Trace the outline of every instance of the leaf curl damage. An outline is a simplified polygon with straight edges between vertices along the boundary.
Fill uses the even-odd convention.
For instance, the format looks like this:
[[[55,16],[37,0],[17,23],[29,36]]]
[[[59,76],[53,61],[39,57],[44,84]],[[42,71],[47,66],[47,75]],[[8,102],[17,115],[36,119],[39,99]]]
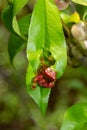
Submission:
[[[56,78],[56,73],[53,68],[50,67],[55,64],[55,60],[52,56],[51,52],[49,51],[47,50],[49,49],[44,48],[42,53],[40,57],[40,66],[38,68],[36,76],[34,77],[32,81],[33,81],[32,89],[35,89],[36,88],[36,84],[37,84],[42,87],[48,88],[52,88],[55,84]]]

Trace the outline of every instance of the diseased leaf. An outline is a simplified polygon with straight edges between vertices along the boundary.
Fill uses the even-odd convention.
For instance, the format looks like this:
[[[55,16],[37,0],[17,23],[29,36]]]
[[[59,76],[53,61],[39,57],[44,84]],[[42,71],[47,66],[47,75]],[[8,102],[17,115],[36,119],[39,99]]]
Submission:
[[[74,2],[78,4],[80,4],[86,6],[87,6],[87,0],[72,0],[72,2]]]
[[[57,73],[57,78],[59,78],[64,72],[66,66],[67,58],[66,49],[66,45],[63,33],[62,26],[60,18],[60,15],[58,10],[53,1],[54,0],[46,0],[46,5],[48,10],[47,13],[47,23],[46,27],[47,31],[46,30],[45,36],[46,44],[45,44],[50,50],[53,56],[56,61],[53,67],[54,67],[54,68]],[[56,17],[56,21],[55,19]]]
[[[29,93],[29,94],[38,105],[41,110],[42,114],[45,114],[47,106],[50,93],[50,89],[48,88],[46,89],[41,87],[37,85],[36,87],[37,88],[33,90],[31,87],[33,87],[31,85],[32,79],[35,75],[35,73],[33,72],[33,68],[30,63],[29,65],[26,78],[27,86],[27,90]]]
[[[81,103],[77,104],[73,106],[67,110],[64,116],[64,120],[62,125],[61,130],[87,130],[87,103]]]
[[[29,31],[28,43],[27,48],[27,56],[29,61],[29,65],[26,77],[27,89],[30,95],[38,105],[44,115],[46,109],[51,89],[49,88],[45,88],[38,86],[38,83],[33,91],[32,86],[32,81],[35,76],[37,72],[37,70],[40,65],[40,57],[43,52],[43,48],[48,48],[48,49],[52,54],[52,55],[55,60],[56,61],[54,65],[52,66],[57,73],[57,78],[61,76],[63,74],[66,64],[66,46],[61,24],[60,15],[56,5],[55,6],[54,0],[37,0],[32,16]],[[56,21],[55,19],[56,17]]]

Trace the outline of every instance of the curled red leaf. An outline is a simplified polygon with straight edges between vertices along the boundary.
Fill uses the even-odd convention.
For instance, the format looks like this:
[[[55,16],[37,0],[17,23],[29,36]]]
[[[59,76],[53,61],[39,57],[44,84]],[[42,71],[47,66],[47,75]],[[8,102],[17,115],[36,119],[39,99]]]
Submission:
[[[52,88],[54,86],[56,79],[56,73],[52,68],[48,67],[40,67],[38,73],[34,79],[33,78],[33,83],[36,84],[36,82],[39,86],[47,88]],[[36,85],[32,85],[34,86]],[[32,87],[34,88],[36,87]]]

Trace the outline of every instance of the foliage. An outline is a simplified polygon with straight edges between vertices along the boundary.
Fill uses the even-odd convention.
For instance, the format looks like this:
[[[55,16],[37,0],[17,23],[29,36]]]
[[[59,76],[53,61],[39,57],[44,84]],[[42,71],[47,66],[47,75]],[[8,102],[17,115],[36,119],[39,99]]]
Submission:
[[[58,72],[57,77],[60,77],[62,74],[64,70],[66,63],[66,48],[63,34],[62,30],[61,23],[58,10],[56,6],[53,2],[47,1],[44,4],[44,1],[38,0],[34,9],[32,16],[29,32],[29,35],[27,49],[27,54],[29,62],[30,63],[29,66],[27,74],[27,82],[29,93],[31,96],[37,103],[41,109],[44,114],[44,111],[46,111],[42,109],[46,109],[47,104],[50,92],[50,89],[40,87],[37,85],[35,90],[32,90],[30,86],[31,86],[31,83],[32,79],[36,73],[38,68],[39,67],[41,63],[40,62],[40,56],[42,52],[43,54],[43,47],[46,48],[48,48],[54,58],[56,62],[55,63],[52,67],[54,68],[55,72]],[[37,11],[41,10],[41,12],[40,13]],[[54,20],[56,16],[56,21]],[[42,9],[41,7],[42,5]],[[37,95],[38,93],[38,97]]]
[[[68,130],[66,129],[75,130],[84,130],[82,129],[86,130],[87,128],[87,113],[86,115],[87,107],[87,103],[80,103],[73,106],[74,107],[69,108],[67,112],[65,113],[64,120],[61,130]]]
[[[74,67],[77,67],[81,65],[81,64],[85,64],[85,61],[81,61],[84,60],[84,54],[86,58],[87,56],[87,39],[86,34],[87,30],[86,17],[86,13],[84,12],[83,16],[80,16],[79,10],[76,12],[72,13],[72,11],[68,14],[66,13],[68,9],[69,3],[68,1],[68,5],[63,8],[59,8],[59,3],[56,3],[55,0],[37,0],[34,6],[32,13],[33,14],[29,13],[24,16],[23,15],[20,19],[19,15],[20,11],[27,5],[28,5],[30,1],[26,0],[19,1],[15,0],[8,0],[8,2],[7,6],[3,9],[2,16],[2,20],[5,25],[7,28],[11,33],[9,40],[8,46],[8,50],[10,58],[11,63],[13,64],[13,60],[16,54],[21,50],[26,47],[26,53],[29,65],[27,70],[26,77],[26,82],[27,90],[29,94],[39,107],[43,115],[44,114],[45,114],[48,102],[51,89],[54,85],[57,79],[61,77],[63,74],[67,63]],[[78,120],[76,123],[75,121],[77,118],[79,105],[77,105],[70,108],[70,109],[65,115],[63,126],[62,126],[61,130],[71,129],[72,130],[78,129],[79,130],[83,129],[83,125],[84,126],[87,119],[85,117],[85,122],[82,123],[81,119],[79,118],[81,122],[81,126],[80,123],[78,126]],[[79,4],[85,8],[87,4],[86,0],[81,1],[76,0],[72,0],[73,3]],[[87,104],[80,104],[81,108],[79,111],[84,112],[85,107],[86,109]],[[71,117],[73,116],[73,112],[76,112],[75,117],[73,117],[73,123]],[[51,72],[46,73],[46,70],[51,70]],[[85,115],[81,115],[82,119],[83,121],[84,116]],[[55,74],[55,78],[54,78],[50,76],[54,76]],[[66,8],[66,10],[60,10]],[[72,115],[68,116],[66,116],[70,114]],[[66,1],[65,3],[62,4],[66,4]]]

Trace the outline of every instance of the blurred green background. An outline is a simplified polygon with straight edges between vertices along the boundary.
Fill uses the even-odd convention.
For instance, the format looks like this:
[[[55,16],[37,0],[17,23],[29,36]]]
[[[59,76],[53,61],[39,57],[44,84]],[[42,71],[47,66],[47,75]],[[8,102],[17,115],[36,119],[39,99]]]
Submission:
[[[63,119],[64,114],[68,107],[69,107],[76,103],[81,102],[87,102],[87,67],[82,66],[76,69],[69,66],[68,65],[63,76],[56,82],[56,86],[53,88],[51,93],[47,110],[45,117],[42,116],[37,106],[29,96],[27,91],[26,88],[26,82],[25,84],[26,77],[26,73],[28,64],[26,56],[26,51],[24,50],[16,55],[14,59],[14,67],[12,67],[12,66],[9,59],[8,50],[8,45],[9,33],[5,27],[0,18],[0,130],[60,130],[60,129]],[[6,4],[6,0],[0,0],[0,17],[1,15],[2,9],[4,8]]]

